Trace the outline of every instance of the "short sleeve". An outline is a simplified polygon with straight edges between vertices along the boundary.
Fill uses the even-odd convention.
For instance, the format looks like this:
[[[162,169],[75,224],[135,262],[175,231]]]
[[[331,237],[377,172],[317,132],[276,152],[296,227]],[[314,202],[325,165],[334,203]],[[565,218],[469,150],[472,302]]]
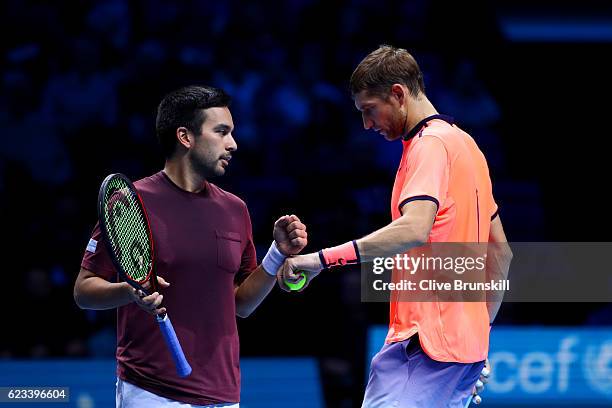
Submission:
[[[239,270],[236,274],[234,280],[234,285],[239,285],[256,269],[257,265],[256,249],[253,240],[252,226],[250,216],[245,204],[244,208],[246,239],[246,244],[241,257],[241,262]]]
[[[109,281],[116,281],[117,274],[107,249],[106,244],[101,232],[99,221],[95,226],[81,262],[81,267],[90,271]]]
[[[498,205],[495,200],[492,189],[492,183],[488,173],[488,168],[487,170],[488,190],[488,199],[490,212],[491,221],[495,219],[499,213],[499,209]]]
[[[417,139],[412,149],[408,154],[405,169],[407,173],[401,191],[398,205],[400,213],[403,206],[410,201],[421,200],[429,200],[434,202],[439,210],[445,199],[448,189],[449,169],[448,154],[443,142],[436,137],[424,135]]]
[[[491,222],[498,215],[499,209],[497,204],[494,198],[491,178],[489,168],[486,159],[482,153],[481,154],[482,162],[482,170],[479,177],[482,177],[481,184],[485,186],[485,195],[486,203],[485,203]]]
[[[491,210],[490,211],[491,217],[491,221],[492,221],[496,218],[499,213],[499,209],[497,204],[494,199],[493,195],[491,195],[490,200],[490,206]]]

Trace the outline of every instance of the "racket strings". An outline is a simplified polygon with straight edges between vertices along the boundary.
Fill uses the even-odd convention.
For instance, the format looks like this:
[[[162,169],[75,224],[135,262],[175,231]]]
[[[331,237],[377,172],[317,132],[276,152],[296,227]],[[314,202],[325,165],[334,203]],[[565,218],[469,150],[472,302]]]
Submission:
[[[122,268],[131,279],[140,283],[146,280],[152,265],[152,249],[150,244],[147,220],[137,196],[122,179],[114,179],[109,184],[105,196],[104,215],[109,231],[109,240],[113,251]]]

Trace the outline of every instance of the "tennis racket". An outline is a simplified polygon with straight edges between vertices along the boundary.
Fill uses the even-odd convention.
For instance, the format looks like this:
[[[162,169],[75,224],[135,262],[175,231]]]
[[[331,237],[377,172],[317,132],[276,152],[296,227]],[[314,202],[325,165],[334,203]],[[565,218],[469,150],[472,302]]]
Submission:
[[[130,180],[122,174],[117,173],[107,176],[101,185],[98,202],[98,213],[101,229],[114,265],[123,280],[136,289],[148,293],[144,288],[145,283],[149,282],[153,292],[157,290],[157,277],[155,271],[155,258],[154,243],[146,211],[141,198]],[[169,317],[165,314],[155,316],[173,358],[179,376],[184,377],[188,376],[192,370],[186,359]]]

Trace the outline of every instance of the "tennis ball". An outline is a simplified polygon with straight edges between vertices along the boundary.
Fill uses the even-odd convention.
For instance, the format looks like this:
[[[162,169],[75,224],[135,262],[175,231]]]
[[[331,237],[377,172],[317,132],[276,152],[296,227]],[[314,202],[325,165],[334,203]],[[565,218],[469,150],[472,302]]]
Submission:
[[[300,280],[294,283],[285,280],[285,284],[289,287],[291,291],[297,291],[304,287],[306,283],[306,277],[304,273],[305,272],[300,272],[299,275],[301,278]]]

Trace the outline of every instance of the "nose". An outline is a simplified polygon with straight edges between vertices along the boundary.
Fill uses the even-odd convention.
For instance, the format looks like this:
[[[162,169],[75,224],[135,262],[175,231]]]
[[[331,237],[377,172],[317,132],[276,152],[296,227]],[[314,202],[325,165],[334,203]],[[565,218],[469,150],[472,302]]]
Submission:
[[[364,116],[366,115],[362,115],[362,117],[363,125],[365,130],[369,130],[373,125],[373,122],[369,119]]]
[[[226,146],[226,150],[232,152],[237,150],[237,144],[235,141],[235,140],[231,134],[229,134],[227,139],[228,143]]]

